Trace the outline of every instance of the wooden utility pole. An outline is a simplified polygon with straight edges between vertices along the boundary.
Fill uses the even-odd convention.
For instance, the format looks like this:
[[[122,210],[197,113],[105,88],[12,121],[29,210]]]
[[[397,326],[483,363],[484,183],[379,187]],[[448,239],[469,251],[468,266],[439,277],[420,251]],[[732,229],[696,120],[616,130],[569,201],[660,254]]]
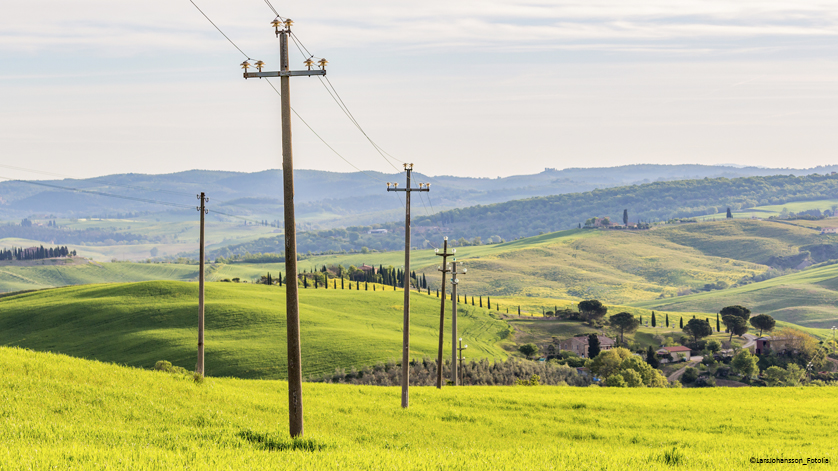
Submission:
[[[257,78],[280,77],[280,91],[281,101],[284,208],[286,283],[286,308],[289,410],[290,437],[301,437],[304,433],[300,329],[297,270],[296,232],[295,221],[293,165],[291,122],[290,89],[289,77],[296,76],[326,75],[325,67],[328,61],[321,59],[318,63],[320,69],[312,70],[313,62],[310,58],[304,62],[308,70],[293,71],[289,70],[288,41],[293,21],[289,19],[282,21],[275,19],[271,24],[275,29],[275,33],[280,41],[280,71],[262,72],[264,64],[261,60],[254,63],[259,72],[246,72],[251,65],[246,61],[241,66],[245,69],[244,78]]]
[[[465,269],[458,273],[456,258],[452,262],[452,317],[452,362],[451,379],[454,385],[458,385],[458,381],[457,348],[458,335],[457,316],[457,306],[458,302],[457,293],[458,281],[457,274],[465,274],[467,270]]]
[[[204,329],[205,319],[204,296],[204,291],[205,271],[204,267],[205,261],[205,242],[204,233],[206,208],[205,203],[209,201],[204,192],[197,196],[200,201],[200,205],[197,209],[200,215],[199,244],[200,242],[199,255],[199,318],[198,341],[198,351],[196,367],[196,372],[203,377],[205,371],[204,362]]]
[[[462,338],[459,338],[459,357],[460,367],[459,371],[460,375],[460,383],[462,386],[464,377],[463,368],[463,353],[462,355],[463,350],[467,349],[467,345],[463,346],[462,343]]]
[[[402,373],[401,384],[402,388],[401,401],[401,406],[408,409],[409,403],[409,369],[410,353],[409,349],[410,339],[409,331],[410,327],[410,212],[410,194],[414,191],[429,191],[430,183],[419,183],[419,188],[411,188],[411,177],[413,165],[405,163],[404,167],[406,174],[406,187],[400,190],[397,183],[387,183],[387,191],[405,191],[405,207],[406,211],[405,226],[405,254],[404,271],[403,275],[404,279],[404,305],[403,338]]]
[[[444,315],[446,300],[445,290],[446,286],[446,274],[450,272],[447,262],[447,257],[454,254],[448,252],[447,241],[447,235],[444,239],[443,252],[439,253],[439,249],[435,249],[436,255],[444,257],[442,265],[438,270],[442,272],[440,316],[439,338],[437,368],[437,382],[436,386],[439,390],[442,386],[443,354],[444,324]]]

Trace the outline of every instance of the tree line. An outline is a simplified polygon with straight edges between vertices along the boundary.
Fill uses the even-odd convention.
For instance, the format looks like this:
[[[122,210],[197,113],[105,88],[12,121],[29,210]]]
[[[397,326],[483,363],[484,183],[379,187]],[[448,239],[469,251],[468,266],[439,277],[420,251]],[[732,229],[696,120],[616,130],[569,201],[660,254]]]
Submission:
[[[41,247],[21,248],[13,247],[10,249],[3,248],[0,252],[0,260],[16,260],[20,261],[25,260],[35,260],[52,258],[76,256],[76,250],[69,250],[67,246],[46,247],[40,246]]]

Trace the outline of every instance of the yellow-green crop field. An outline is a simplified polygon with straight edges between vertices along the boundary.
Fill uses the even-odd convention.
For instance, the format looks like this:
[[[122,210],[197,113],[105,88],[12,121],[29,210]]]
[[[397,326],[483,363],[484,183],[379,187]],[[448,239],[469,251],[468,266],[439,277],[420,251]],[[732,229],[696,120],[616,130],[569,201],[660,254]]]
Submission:
[[[399,388],[304,383],[305,437],[294,441],[288,437],[287,384],[281,381],[208,378],[200,385],[188,377],[0,346],[0,469],[299,469],[322,470],[343,469],[478,470],[488,469],[657,470],[681,469],[712,470],[755,469],[750,458],[827,458],[831,464],[816,465],[813,469],[832,469],[838,457],[838,444],[834,433],[838,412],[834,406],[836,388],[753,388],[653,389],[534,387],[411,388],[411,408],[401,410]],[[768,465],[756,469],[789,469],[789,465]]]

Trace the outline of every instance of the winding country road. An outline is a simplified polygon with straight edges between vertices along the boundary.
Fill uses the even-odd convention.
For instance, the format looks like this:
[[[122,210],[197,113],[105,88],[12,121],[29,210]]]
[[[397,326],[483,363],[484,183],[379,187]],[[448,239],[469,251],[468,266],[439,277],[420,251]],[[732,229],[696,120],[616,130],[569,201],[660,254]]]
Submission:
[[[670,382],[677,380],[682,376],[685,371],[687,367],[693,367],[699,363],[703,360],[703,356],[692,356],[685,366],[674,372],[667,377],[667,380]]]

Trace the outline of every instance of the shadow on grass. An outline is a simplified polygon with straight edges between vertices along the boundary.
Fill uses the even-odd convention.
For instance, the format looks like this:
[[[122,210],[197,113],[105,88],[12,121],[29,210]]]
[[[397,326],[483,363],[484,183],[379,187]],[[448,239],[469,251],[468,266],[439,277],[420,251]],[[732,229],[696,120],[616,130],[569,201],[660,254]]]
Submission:
[[[322,443],[310,438],[299,438],[281,437],[276,433],[263,433],[250,430],[243,430],[238,433],[237,436],[265,450],[272,451],[280,451],[299,450],[312,452],[324,450],[329,447],[327,444]]]

